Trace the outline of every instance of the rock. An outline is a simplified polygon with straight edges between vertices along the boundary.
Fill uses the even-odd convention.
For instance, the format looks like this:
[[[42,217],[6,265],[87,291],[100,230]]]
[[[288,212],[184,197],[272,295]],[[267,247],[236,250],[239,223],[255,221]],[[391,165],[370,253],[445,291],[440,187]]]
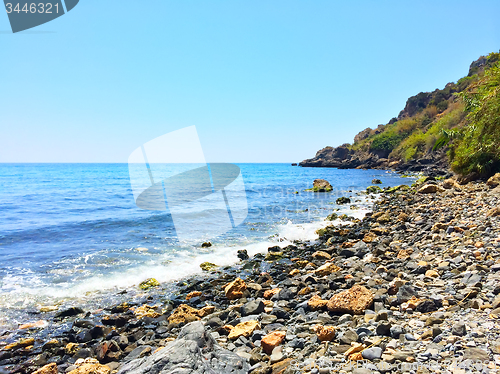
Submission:
[[[230,300],[235,300],[241,298],[243,295],[243,293],[246,289],[246,284],[241,278],[237,278],[232,282],[227,285],[224,290],[225,292],[226,297]]]
[[[466,326],[464,322],[458,322],[452,326],[451,333],[452,335],[461,336],[465,336],[467,332],[466,330]]]
[[[349,198],[345,197],[341,197],[336,199],[336,204],[340,205],[344,204],[348,204],[352,202],[351,201]]]
[[[314,295],[308,300],[307,304],[310,309],[314,311],[322,309],[327,306],[328,301],[326,300],[322,300],[318,295]]]
[[[327,326],[318,325],[314,326],[313,330],[317,335],[318,339],[321,341],[331,341],[334,339],[335,335],[335,327],[331,326]]]
[[[334,312],[357,314],[362,314],[366,309],[372,305],[373,301],[373,294],[369,290],[362,286],[358,285],[354,285],[351,289],[344,291],[333,296],[328,302],[327,307],[329,311]]]
[[[153,307],[147,304],[144,304],[136,309],[134,312],[135,316],[140,319],[141,318],[145,317],[156,318],[160,316],[161,314],[156,311],[156,307]],[[104,324],[104,319],[103,322]]]
[[[478,348],[468,348],[464,350],[464,360],[468,360],[468,359],[472,360],[476,362],[478,361],[485,362],[489,362],[490,358],[488,352]]]
[[[500,207],[495,207],[491,209],[487,212],[487,217],[495,217],[500,215]]]
[[[418,192],[422,194],[435,193],[438,191],[438,186],[433,184],[426,184],[418,189]]]
[[[198,316],[201,318],[205,317],[215,312],[216,308],[215,306],[211,305],[207,306],[202,308],[203,309],[198,310]]]
[[[202,248],[207,248],[212,246],[212,243],[208,241],[209,242],[203,242],[201,245]]]
[[[382,356],[382,348],[378,347],[373,347],[365,349],[361,353],[363,358],[369,360],[374,361],[372,360],[380,359]]]
[[[500,173],[496,173],[496,174],[489,178],[486,183],[489,187],[493,188],[498,186],[499,184],[500,186]]]
[[[181,304],[178,308],[174,310],[168,318],[168,322],[176,325],[181,324],[185,324],[191,322],[196,321],[200,319],[198,312],[200,311],[185,304]]]
[[[237,256],[240,260],[244,261],[249,259],[249,257],[248,253],[246,249],[242,249],[244,250],[238,250],[237,255]]]
[[[275,331],[271,333],[262,338],[261,343],[262,348],[264,352],[270,355],[277,346],[281,344],[284,340],[286,335],[286,332],[282,331]]]
[[[25,347],[30,346],[32,346],[35,342],[34,338],[25,338],[13,343],[9,344],[2,348],[5,350],[14,350]]]
[[[329,275],[342,269],[334,264],[330,262],[328,262],[318,268],[314,271],[315,274],[320,277]]]
[[[108,366],[99,364],[100,363],[86,363],[82,365],[73,370],[72,370],[67,374],[110,374],[111,370]]]
[[[373,184],[382,184],[382,181],[379,179],[374,179],[370,182]]]
[[[260,300],[255,300],[247,303],[243,305],[240,309],[241,315],[243,316],[254,315],[259,314],[264,312],[264,307],[265,309],[264,303]]]
[[[425,276],[431,278],[439,278],[439,273],[435,270],[428,270],[425,272]]]
[[[150,288],[159,286],[161,284],[154,278],[149,278],[139,284],[139,288],[143,290],[145,290],[150,289]]]
[[[23,324],[19,326],[19,329],[33,329],[44,328],[48,326],[48,322],[44,320],[40,320],[35,322]]]
[[[366,193],[370,194],[374,194],[381,193],[383,190],[378,186],[370,186],[366,188]]]
[[[39,369],[33,372],[32,374],[58,374],[58,370],[57,365],[56,363],[51,363],[47,365],[46,365]]]
[[[216,264],[209,262],[204,262],[199,265],[202,270],[207,272],[215,270],[218,266]]]
[[[358,335],[354,330],[350,329],[347,329],[349,330],[344,331],[340,337],[339,336],[339,340],[341,344],[350,345],[352,342],[356,342],[358,339]]]
[[[451,178],[444,180],[442,184],[442,187],[446,189],[450,189],[454,188],[458,190],[462,190],[461,189],[460,185],[453,179]]]
[[[189,300],[195,297],[198,297],[202,295],[202,292],[200,291],[193,291],[189,293],[188,293],[186,297],[186,300]]]
[[[306,191],[319,192],[328,192],[332,191],[332,187],[329,182],[323,179],[317,179],[313,181],[313,188],[309,189],[306,189]]]
[[[264,296],[265,299],[271,299],[274,295],[278,294],[281,290],[281,288],[273,288],[275,289],[267,290],[265,291],[263,296]]]
[[[256,330],[260,328],[258,321],[252,320],[244,322],[238,324],[233,328],[231,330],[228,336],[229,339],[235,340],[242,336],[247,337],[248,337]]]
[[[319,260],[323,260],[323,261],[332,259],[331,258],[331,255],[326,252],[322,251],[317,251],[312,254],[313,259]]]
[[[176,340],[163,349],[155,353],[148,357],[134,360],[122,366],[118,373],[123,374],[207,374],[221,373],[228,374],[247,374],[251,368],[248,362],[237,355],[220,347],[208,332],[204,328],[202,322],[194,322],[184,326]]]
[[[78,307],[71,307],[69,308],[64,310],[57,313],[56,312],[55,318],[61,318],[71,316],[73,316],[84,313],[84,310]]]
[[[276,252],[272,251],[274,252],[268,252],[265,257],[265,260],[268,261],[275,261],[279,260],[284,257],[282,256],[284,255],[283,252]]]

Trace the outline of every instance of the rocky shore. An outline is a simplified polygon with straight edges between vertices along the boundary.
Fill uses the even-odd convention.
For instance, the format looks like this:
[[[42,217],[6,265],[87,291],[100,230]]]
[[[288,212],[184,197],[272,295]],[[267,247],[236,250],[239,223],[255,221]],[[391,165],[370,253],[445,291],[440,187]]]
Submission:
[[[452,179],[438,181],[431,177],[423,178],[416,186],[368,190],[379,197],[372,212],[362,220],[346,219],[333,221],[332,225],[318,231],[319,238],[316,242],[269,248],[267,254],[258,254],[251,258],[242,250],[239,254],[241,264],[223,268],[208,266],[204,275],[181,280],[174,297],[165,297],[162,286],[151,280],[143,284],[144,292],[138,297],[117,305],[105,305],[95,310],[83,310],[77,306],[55,312],[40,313],[30,322],[0,339],[0,373],[142,374],[235,373],[239,374],[346,373],[496,373],[500,364],[500,190],[500,174],[487,183],[473,182],[461,185]],[[45,332],[48,324],[52,327],[50,335]]]

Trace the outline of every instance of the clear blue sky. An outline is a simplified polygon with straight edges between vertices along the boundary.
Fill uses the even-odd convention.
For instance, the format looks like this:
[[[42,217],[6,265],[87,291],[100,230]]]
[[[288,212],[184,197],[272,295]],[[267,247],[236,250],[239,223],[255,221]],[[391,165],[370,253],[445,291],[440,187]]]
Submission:
[[[297,162],[313,156],[321,147],[350,142],[358,131],[389,121],[400,112],[409,96],[438,88],[467,74],[469,64],[481,55],[500,50],[500,1],[431,1],[235,0],[141,0],[80,0],[80,4],[65,16],[27,32],[12,35],[6,12],[0,15],[0,162],[126,162],[130,153],[144,142],[179,128],[196,125],[208,161],[249,162]]]

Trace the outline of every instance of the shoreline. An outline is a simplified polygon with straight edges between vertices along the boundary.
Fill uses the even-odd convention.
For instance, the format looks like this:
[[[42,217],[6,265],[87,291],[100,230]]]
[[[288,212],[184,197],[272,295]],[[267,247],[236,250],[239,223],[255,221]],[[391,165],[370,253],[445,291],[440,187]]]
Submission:
[[[37,339],[30,340],[38,326],[27,327],[7,341],[0,342],[0,371],[30,373],[53,362],[61,373],[92,366],[97,370],[127,372],[132,366],[176,352],[174,348],[184,337],[182,329],[201,328],[194,321],[201,320],[216,345],[242,367],[227,372],[278,373],[316,373],[312,366],[321,364],[324,370],[340,365],[364,360],[367,372],[398,372],[379,368],[381,364],[439,365],[443,371],[448,360],[464,364],[469,360],[485,360],[492,370],[500,361],[500,326],[495,316],[500,316],[500,271],[500,239],[496,209],[500,193],[483,183],[460,185],[453,181],[435,181],[431,179],[416,187],[392,189],[392,193],[382,193],[373,207],[373,212],[358,222],[319,230],[320,238],[316,243],[297,242],[282,249],[271,247],[266,255],[258,254],[234,266],[225,267],[213,273],[191,276],[177,283],[177,293],[167,299],[164,286],[150,288],[135,304],[122,304],[89,312],[75,308],[59,312],[58,332],[44,337],[39,325]]]

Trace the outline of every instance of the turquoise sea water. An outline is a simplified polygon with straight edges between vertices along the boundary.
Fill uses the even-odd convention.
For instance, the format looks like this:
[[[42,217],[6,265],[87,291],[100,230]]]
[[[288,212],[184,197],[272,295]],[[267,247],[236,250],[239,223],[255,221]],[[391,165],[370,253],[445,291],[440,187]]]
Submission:
[[[136,207],[131,189],[127,164],[0,164],[0,325],[14,309],[19,311],[81,298],[94,292],[112,292],[135,285],[150,276],[162,281],[174,280],[199,271],[199,263],[209,261],[221,265],[237,262],[236,251],[245,248],[251,254],[264,251],[271,245],[284,245],[294,240],[315,240],[315,230],[325,224],[324,218],[335,209],[361,216],[370,209],[370,199],[358,193],[370,185],[373,178],[381,179],[384,186],[413,183],[413,179],[401,177],[396,173],[377,170],[347,170],[293,167],[288,164],[239,164],[245,185],[248,204],[248,215],[244,223],[220,237],[210,239],[213,244],[210,248],[201,248],[200,243],[204,238],[194,241],[178,241],[169,213],[142,210]],[[304,192],[317,177],[328,180],[334,188],[331,193],[318,193]],[[351,196],[358,210],[352,210],[349,205],[336,206],[335,201],[338,196]]]

